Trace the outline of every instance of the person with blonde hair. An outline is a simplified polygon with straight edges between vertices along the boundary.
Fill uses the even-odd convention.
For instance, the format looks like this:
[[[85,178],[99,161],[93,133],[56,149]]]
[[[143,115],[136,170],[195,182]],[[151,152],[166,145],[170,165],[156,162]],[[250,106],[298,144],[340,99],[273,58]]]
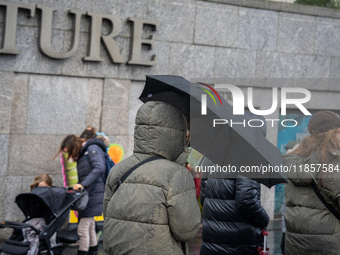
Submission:
[[[303,139],[297,148],[291,152],[283,156],[285,164],[291,170],[288,174],[289,182],[285,188],[286,203],[285,218],[286,229],[285,252],[286,255],[308,255],[339,254],[340,246],[340,175],[339,171],[340,155],[340,119],[338,115],[331,111],[319,111],[311,117],[308,125],[308,129],[311,135]]]
[[[31,192],[34,188],[39,187],[45,186],[46,187],[52,187],[53,182],[52,181],[51,177],[47,174],[41,174],[36,177],[35,177],[34,181],[30,186],[30,188]]]

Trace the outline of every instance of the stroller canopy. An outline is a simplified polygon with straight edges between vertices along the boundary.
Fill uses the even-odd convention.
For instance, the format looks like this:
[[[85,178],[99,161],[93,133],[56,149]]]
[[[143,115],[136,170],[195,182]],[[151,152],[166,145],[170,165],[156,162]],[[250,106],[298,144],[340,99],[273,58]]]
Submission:
[[[37,187],[29,193],[22,193],[17,196],[15,201],[27,219],[34,218],[44,218],[47,224],[48,224],[55,218],[59,217],[59,214],[64,207],[69,205],[73,200],[72,194],[68,193],[64,188],[56,187],[48,188],[50,187]]]

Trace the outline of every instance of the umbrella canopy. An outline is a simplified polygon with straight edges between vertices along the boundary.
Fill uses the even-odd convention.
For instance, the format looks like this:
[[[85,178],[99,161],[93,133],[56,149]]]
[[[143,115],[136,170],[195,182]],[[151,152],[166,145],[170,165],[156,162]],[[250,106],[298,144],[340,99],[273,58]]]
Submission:
[[[150,101],[160,101],[168,103],[174,106],[181,111],[188,121],[190,120],[190,82],[180,76],[166,75],[154,75],[150,76],[146,76],[146,80],[144,88],[139,98],[143,103]]]
[[[202,105],[201,99],[206,90],[202,90],[199,84],[192,84],[181,76],[156,75],[146,77],[145,87],[140,97],[143,102],[152,101],[161,101],[169,103],[181,111],[187,119],[190,124],[190,129],[191,135],[190,146],[201,153],[215,164],[215,168],[210,168],[208,176],[204,177],[225,178],[235,178],[238,174],[254,179],[268,187],[287,181],[286,175],[281,171],[283,163],[281,154],[278,148],[269,142],[265,137],[263,128],[247,126],[248,120],[252,119],[256,116],[247,113],[244,115],[233,115],[233,110],[231,105],[220,96],[218,104],[212,100],[207,100],[207,110],[206,115],[202,115],[201,111]],[[215,119],[222,119],[224,124],[213,125]],[[207,168],[199,169],[207,174]],[[252,122],[253,126],[259,125]],[[264,125],[266,121],[262,121]],[[212,175],[209,174],[214,171]],[[258,117],[256,119],[262,119]]]

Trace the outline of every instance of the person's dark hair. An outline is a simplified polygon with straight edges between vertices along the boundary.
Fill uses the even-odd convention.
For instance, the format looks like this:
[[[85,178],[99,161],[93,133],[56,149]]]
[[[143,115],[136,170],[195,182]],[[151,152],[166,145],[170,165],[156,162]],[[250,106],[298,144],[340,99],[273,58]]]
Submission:
[[[96,137],[96,133],[95,133],[91,130],[85,129],[87,130],[84,130],[80,136],[80,138],[85,139],[85,141],[89,140],[90,139],[94,139]]]
[[[95,128],[91,126],[87,126],[85,130],[89,130],[93,132],[95,135],[96,133]]]
[[[59,154],[61,152],[66,151],[68,154],[68,160],[71,156],[72,158],[72,159],[76,161],[82,148],[82,145],[85,140],[75,135],[67,135],[62,142],[58,152],[54,158],[56,158]]]

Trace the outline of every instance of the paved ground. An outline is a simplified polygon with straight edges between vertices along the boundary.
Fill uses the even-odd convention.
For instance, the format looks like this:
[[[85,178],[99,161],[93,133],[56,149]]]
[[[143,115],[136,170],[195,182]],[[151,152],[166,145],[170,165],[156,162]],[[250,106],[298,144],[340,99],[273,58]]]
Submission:
[[[270,247],[270,254],[273,255],[279,255],[281,254],[280,249],[280,244],[282,235],[281,231],[279,227],[281,222],[277,221],[272,221],[274,222],[271,222],[268,229],[269,230],[268,245],[269,249]],[[200,248],[201,244],[201,228],[193,240],[189,242],[189,247],[190,255],[199,255]],[[77,253],[77,247],[69,247],[67,248],[66,248],[63,254],[66,255],[76,255]],[[103,255],[103,246],[101,242],[99,245],[99,250],[98,255]],[[5,240],[0,240],[0,244],[1,246],[4,241]]]

